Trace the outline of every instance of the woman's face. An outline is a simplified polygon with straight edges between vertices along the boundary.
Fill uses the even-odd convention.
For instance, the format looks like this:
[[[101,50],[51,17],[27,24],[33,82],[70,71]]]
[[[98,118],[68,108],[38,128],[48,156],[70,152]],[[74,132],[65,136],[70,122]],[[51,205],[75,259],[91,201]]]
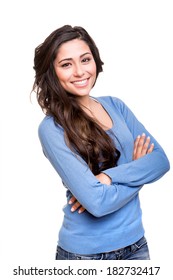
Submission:
[[[82,40],[78,39],[73,40],[69,41],[62,44],[59,49],[56,57],[54,63],[54,68],[57,76],[61,84],[66,91],[78,97],[82,97],[88,95],[94,84],[96,79],[96,64],[90,49],[88,45]]]

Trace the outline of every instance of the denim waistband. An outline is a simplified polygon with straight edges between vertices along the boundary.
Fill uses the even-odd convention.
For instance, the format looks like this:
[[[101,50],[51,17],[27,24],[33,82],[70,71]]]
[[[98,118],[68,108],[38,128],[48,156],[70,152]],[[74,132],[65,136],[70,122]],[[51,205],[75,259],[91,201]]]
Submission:
[[[141,249],[142,251],[142,247],[148,244],[145,237],[143,237],[136,242],[123,248],[120,248],[120,249],[108,252],[105,252],[93,254],[84,255],[76,253],[68,252],[58,246],[57,247],[56,259],[63,259],[74,260],[72,259],[81,260],[98,260],[111,259],[111,258],[116,256],[116,259],[123,259],[130,254],[134,255],[135,253]],[[148,254],[148,249],[147,247],[143,254],[147,254],[146,260],[149,256]]]

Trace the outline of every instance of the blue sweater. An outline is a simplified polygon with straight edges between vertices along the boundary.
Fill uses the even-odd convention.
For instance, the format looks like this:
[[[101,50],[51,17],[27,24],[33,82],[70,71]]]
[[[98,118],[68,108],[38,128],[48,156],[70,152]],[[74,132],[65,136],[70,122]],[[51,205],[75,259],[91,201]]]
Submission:
[[[113,121],[113,127],[107,131],[112,138],[121,155],[118,161],[118,166],[108,169],[103,172],[112,178],[112,184],[108,186],[103,184],[98,181],[82,158],[70,150],[66,144],[64,138],[64,131],[62,127],[55,125],[53,118],[48,115],[44,118],[39,127],[39,136],[44,153],[62,179],[63,184],[67,189],[67,204],[63,207],[64,215],[64,219],[60,230],[58,243],[63,249],[73,253],[86,254],[91,254],[112,251],[129,245],[140,239],[144,234],[144,230],[142,222],[142,215],[139,198],[139,192],[143,185],[154,182],[163,176],[170,168],[168,159],[160,145],[137,119],[129,108],[118,98],[105,96],[96,98],[102,105]],[[137,160],[132,160],[134,141],[138,135],[144,133],[151,138],[151,143],[155,144],[154,151]],[[68,203],[72,193],[87,211],[80,214],[76,211],[72,214],[71,207]]]

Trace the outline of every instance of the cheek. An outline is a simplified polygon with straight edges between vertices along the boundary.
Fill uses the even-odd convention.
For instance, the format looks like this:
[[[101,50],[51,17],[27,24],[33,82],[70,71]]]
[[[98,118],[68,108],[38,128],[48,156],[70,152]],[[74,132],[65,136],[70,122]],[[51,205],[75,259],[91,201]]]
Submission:
[[[97,64],[93,64],[91,67],[90,71],[94,77],[95,75],[96,77],[96,70],[97,72],[96,65]]]
[[[55,70],[56,75],[60,82],[61,83],[66,82],[67,81],[69,76],[67,72]]]
[[[62,72],[58,70],[55,69],[56,76],[57,76],[60,81],[63,77]]]
[[[97,71],[96,66],[93,66],[91,70],[91,72],[95,81],[96,78],[96,75]]]

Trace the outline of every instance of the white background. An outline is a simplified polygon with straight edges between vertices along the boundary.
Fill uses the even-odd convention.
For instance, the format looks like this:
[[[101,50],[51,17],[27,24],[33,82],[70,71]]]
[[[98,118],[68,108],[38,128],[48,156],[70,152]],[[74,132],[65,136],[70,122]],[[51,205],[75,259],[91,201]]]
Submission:
[[[65,24],[82,26],[90,33],[99,48],[101,57],[105,64],[103,73],[101,73],[92,94],[93,96],[110,95],[119,97],[128,105],[139,119],[163,147],[170,161],[173,161],[172,135],[173,125],[172,126],[173,114],[171,97],[173,90],[173,14],[172,1],[137,0],[127,1],[83,1],[79,0],[67,1],[42,0],[33,2],[20,0],[1,2],[0,10],[1,46],[1,108],[0,112],[1,116],[1,191],[0,214],[1,218],[0,249],[2,258],[7,267],[11,264],[49,262],[54,260],[55,251],[58,233],[62,220],[62,208],[65,202],[65,191],[58,176],[42,153],[37,134],[38,125],[44,116],[37,104],[34,93],[30,103],[30,94],[34,80],[33,61],[35,47],[39,44],[54,30]],[[161,179],[153,184],[145,186],[140,194],[143,213],[143,220],[149,245],[152,260],[162,262],[166,260],[168,267],[171,262],[173,245],[172,244],[173,183],[172,170]]]

